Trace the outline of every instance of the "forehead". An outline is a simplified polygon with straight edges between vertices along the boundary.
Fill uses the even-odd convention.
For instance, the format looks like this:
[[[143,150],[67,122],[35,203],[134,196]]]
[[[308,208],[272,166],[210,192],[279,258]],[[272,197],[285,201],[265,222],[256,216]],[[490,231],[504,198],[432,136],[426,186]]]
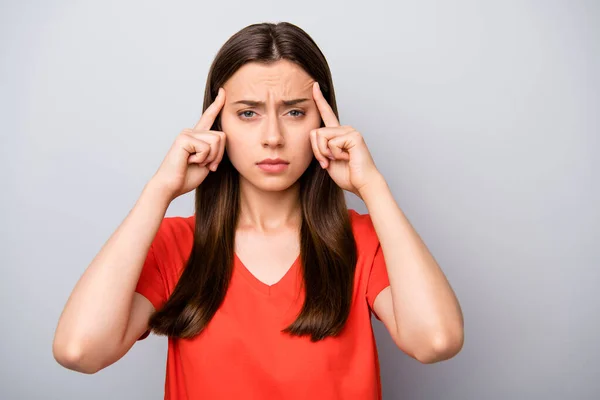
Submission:
[[[263,100],[270,97],[287,98],[301,94],[308,95],[312,94],[312,86],[314,79],[308,75],[299,65],[287,60],[279,60],[273,63],[265,64],[256,62],[252,62],[245,64],[234,73],[223,86],[227,94],[226,98],[228,102],[243,99]]]

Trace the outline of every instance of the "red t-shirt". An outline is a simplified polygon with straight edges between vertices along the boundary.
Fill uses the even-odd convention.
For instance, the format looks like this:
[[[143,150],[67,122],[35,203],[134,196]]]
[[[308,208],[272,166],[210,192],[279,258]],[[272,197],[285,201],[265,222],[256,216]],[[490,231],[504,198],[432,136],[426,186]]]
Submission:
[[[386,267],[380,245],[369,214],[361,214],[348,209],[357,246],[358,255],[354,285],[354,295],[349,318],[340,336],[313,343],[309,337],[294,337],[280,331],[294,321],[302,306],[304,295],[299,286],[302,278],[298,258],[281,280],[270,286],[260,281],[244,266],[236,254],[234,258],[234,272],[223,303],[202,333],[192,339],[168,338],[168,349],[164,398],[169,400],[222,399],[327,399],[360,400],[381,399],[381,388],[378,355],[370,317],[372,310],[374,299],[389,283]],[[156,309],[160,309],[174,289],[192,248],[195,216],[186,217],[165,217],[149,250],[136,290],[150,300]],[[148,336],[148,331],[140,339]]]

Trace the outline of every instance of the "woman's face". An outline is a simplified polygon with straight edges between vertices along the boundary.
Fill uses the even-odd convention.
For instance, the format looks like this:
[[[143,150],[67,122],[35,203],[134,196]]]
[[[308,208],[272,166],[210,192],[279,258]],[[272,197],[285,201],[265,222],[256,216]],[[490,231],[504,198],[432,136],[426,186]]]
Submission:
[[[310,129],[320,128],[321,118],[312,94],[313,79],[302,68],[287,60],[280,60],[268,65],[252,62],[246,64],[236,71],[223,86],[225,93],[225,103],[221,112],[221,130],[227,135],[226,150],[229,158],[241,177],[260,189],[268,191],[279,191],[287,189],[298,180],[314,158],[309,135]],[[280,171],[266,171],[258,165],[266,158],[280,158],[290,163]],[[284,102],[294,101],[293,105]]]

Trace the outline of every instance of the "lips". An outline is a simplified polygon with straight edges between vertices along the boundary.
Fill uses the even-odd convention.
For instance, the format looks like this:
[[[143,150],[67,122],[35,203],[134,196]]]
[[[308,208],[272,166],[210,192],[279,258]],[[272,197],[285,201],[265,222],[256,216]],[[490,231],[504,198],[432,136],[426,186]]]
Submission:
[[[287,164],[289,164],[289,162],[285,160],[280,158],[277,158],[273,159],[269,158],[263,160],[258,163],[260,165],[266,164],[267,165]]]
[[[280,173],[285,171],[288,167],[289,162],[285,160],[280,158],[276,158],[272,159],[268,158],[270,159],[265,159],[257,163],[258,168],[267,173]]]

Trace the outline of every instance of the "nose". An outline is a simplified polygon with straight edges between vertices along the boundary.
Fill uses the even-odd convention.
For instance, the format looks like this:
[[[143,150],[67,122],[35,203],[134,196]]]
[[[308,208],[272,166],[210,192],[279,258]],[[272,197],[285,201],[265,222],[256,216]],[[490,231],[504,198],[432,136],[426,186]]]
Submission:
[[[265,129],[264,129],[262,141],[263,147],[280,147],[284,145],[284,137],[282,133],[280,125],[276,113],[272,113],[268,116],[267,120]]]

